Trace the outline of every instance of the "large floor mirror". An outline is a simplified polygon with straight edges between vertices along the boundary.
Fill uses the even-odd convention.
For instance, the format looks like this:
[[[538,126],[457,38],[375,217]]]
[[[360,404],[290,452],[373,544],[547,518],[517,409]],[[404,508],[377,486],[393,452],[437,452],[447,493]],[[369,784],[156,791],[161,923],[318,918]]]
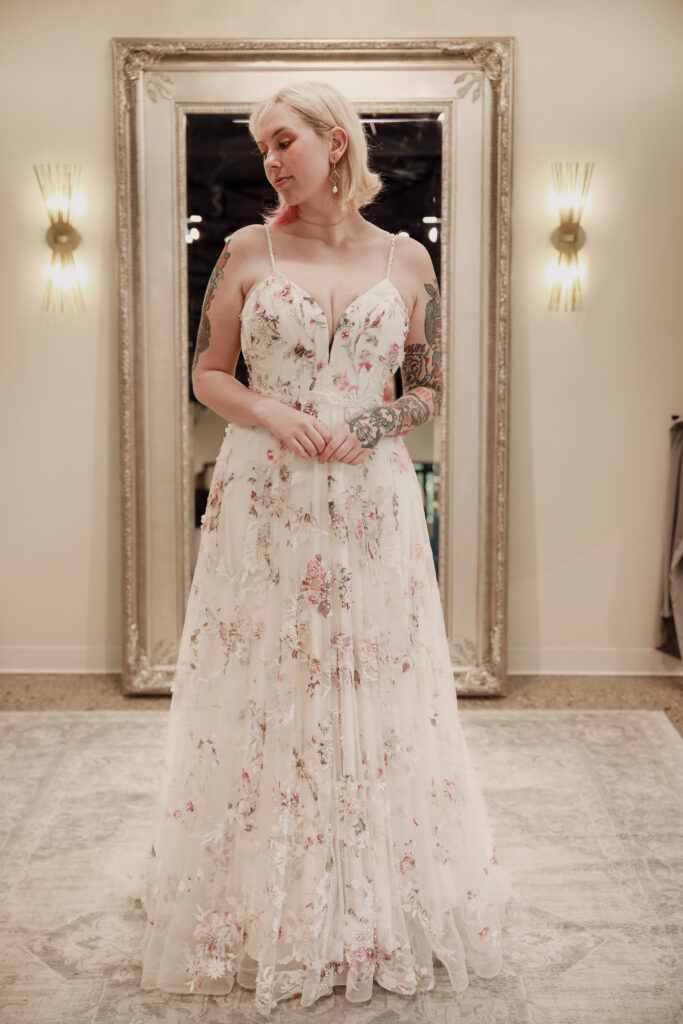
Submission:
[[[204,289],[229,233],[247,223],[260,223],[262,210],[275,199],[246,126],[251,105],[290,79],[313,77],[331,79],[351,98],[367,128],[372,165],[387,183],[384,192],[363,214],[384,229],[417,237],[430,251],[441,286],[446,396],[441,416],[404,437],[421,486],[451,651],[457,693],[491,695],[505,692],[508,303],[510,210],[512,40],[336,42],[239,42],[118,39],[113,41],[116,94],[124,560],[124,693],[169,693],[199,542],[199,527],[226,422],[194,399],[189,375]],[[247,370],[240,355],[236,375],[248,386]],[[395,398],[402,393],[398,372],[392,384]]]

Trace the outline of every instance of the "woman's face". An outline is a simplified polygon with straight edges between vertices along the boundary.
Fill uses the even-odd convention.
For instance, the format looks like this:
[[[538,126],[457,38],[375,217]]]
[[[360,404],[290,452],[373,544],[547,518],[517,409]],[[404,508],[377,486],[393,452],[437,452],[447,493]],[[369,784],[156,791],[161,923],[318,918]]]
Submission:
[[[258,148],[262,155],[264,170],[268,180],[289,205],[296,205],[315,196],[319,191],[326,196],[331,191],[328,180],[332,161],[337,160],[346,147],[346,132],[340,128],[335,128],[326,139],[319,136],[292,111],[285,104],[277,103],[259,118],[255,132]]]

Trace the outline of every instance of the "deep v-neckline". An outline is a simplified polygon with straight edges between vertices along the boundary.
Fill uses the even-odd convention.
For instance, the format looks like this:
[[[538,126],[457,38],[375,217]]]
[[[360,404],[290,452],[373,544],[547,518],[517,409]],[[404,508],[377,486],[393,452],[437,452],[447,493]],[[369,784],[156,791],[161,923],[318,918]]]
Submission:
[[[393,289],[407,312],[407,308],[400,293],[388,276],[377,282],[354,298],[344,309],[337,320],[332,337],[329,336],[329,322],[325,310],[315,297],[290,277],[275,268],[266,280],[276,276],[281,277],[294,287],[314,305],[316,306],[322,316],[326,332],[328,362],[330,358],[335,340],[344,320],[351,309],[363,298],[370,294],[382,285],[388,282]]]
[[[410,313],[401,293],[389,278],[393,258],[396,235],[392,235],[388,264],[385,277],[358,295],[343,310],[334,328],[332,337],[329,336],[330,326],[325,310],[315,297],[290,277],[277,268],[268,223],[265,227],[271,261],[272,271],[270,275],[258,284],[265,284],[273,277],[277,276],[286,281],[317,308],[322,317],[322,322],[325,326],[326,350],[326,364],[329,365],[338,333],[351,309],[362,299],[369,295],[385,283],[389,283],[402,306],[409,321]],[[259,285],[255,285],[249,293],[251,295]]]

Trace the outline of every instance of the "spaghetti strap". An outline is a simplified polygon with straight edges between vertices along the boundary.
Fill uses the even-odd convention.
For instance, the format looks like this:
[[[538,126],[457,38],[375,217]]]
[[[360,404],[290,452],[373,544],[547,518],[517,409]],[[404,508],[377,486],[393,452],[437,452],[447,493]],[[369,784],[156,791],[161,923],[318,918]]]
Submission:
[[[272,244],[269,227],[268,223],[265,223],[265,226],[267,237],[269,249],[272,268],[275,272],[276,269],[273,250]]]
[[[394,247],[396,238],[396,234],[392,235],[390,251],[386,276],[387,279],[389,279],[390,275],[393,258],[394,252]]]

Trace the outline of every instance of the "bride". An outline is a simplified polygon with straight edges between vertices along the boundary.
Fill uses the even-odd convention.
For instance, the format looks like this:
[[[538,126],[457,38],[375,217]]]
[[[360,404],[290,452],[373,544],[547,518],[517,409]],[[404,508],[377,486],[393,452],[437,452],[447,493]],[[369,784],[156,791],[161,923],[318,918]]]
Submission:
[[[431,257],[419,241],[379,230],[359,213],[380,192],[381,180],[368,166],[363,126],[349,101],[330,84],[312,81],[287,86],[255,108],[249,125],[280,203],[272,214],[231,234],[212,273],[203,304],[192,376],[196,397],[228,421],[209,493],[173,684],[161,790],[149,849],[141,987],[176,992],[227,995],[236,984],[255,991],[254,1007],[266,1017],[281,1000],[298,996],[305,1007],[342,986],[349,1002],[370,1000],[374,984],[407,996],[434,988],[434,956],[445,966],[455,992],[468,986],[467,965],[485,979],[502,970],[502,927],[510,880],[498,864],[486,810],[460,724],[441,604],[417,475],[401,435],[436,416],[442,404],[440,299]],[[386,387],[400,368],[404,394],[386,401]],[[249,370],[249,388],[233,376],[240,349]]]

